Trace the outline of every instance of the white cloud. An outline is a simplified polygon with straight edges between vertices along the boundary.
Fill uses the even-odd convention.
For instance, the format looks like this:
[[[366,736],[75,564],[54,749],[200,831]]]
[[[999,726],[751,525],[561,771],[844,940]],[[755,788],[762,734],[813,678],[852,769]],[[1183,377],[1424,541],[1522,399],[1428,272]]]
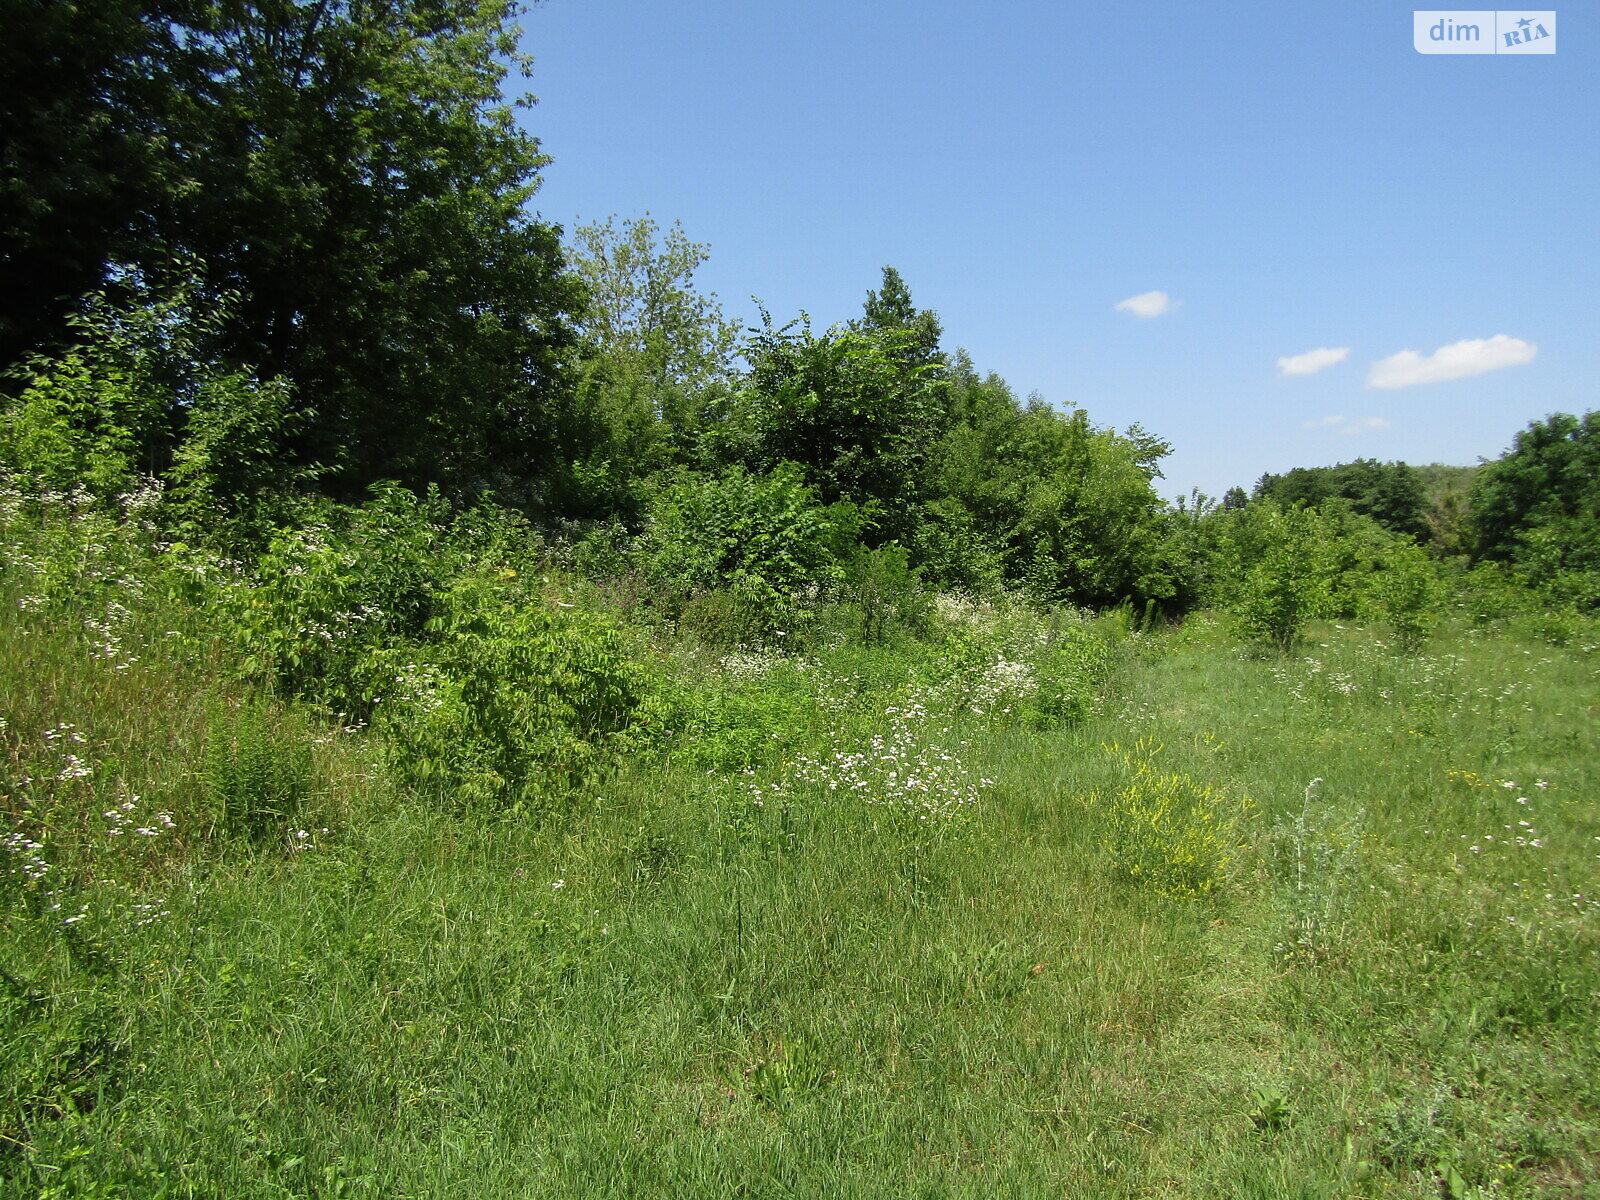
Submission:
[[[1357,418],[1349,418],[1343,415],[1334,415],[1303,423],[1303,429],[1326,429],[1346,435],[1351,435],[1392,428],[1392,422],[1386,418],[1374,416]]]
[[[1281,357],[1276,361],[1282,376],[1296,376],[1313,374],[1344,361],[1350,353],[1348,346],[1343,348],[1318,348],[1296,356]]]
[[[1415,351],[1406,350],[1373,363],[1368,374],[1367,387],[1389,389],[1464,378],[1506,367],[1525,364],[1532,361],[1538,352],[1535,344],[1498,334],[1487,339],[1468,339],[1440,347],[1430,355],[1424,356]]]
[[[1129,312],[1140,318],[1151,318],[1162,315],[1172,310],[1176,305],[1167,293],[1158,290],[1144,293],[1126,299],[1115,305],[1115,310]]]

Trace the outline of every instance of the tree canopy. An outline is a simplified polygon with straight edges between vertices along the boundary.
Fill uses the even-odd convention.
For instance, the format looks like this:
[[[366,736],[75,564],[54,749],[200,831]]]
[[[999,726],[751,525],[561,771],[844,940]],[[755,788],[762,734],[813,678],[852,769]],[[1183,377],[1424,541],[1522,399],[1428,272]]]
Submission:
[[[509,64],[520,65],[511,0],[426,0],[135,4],[115,0],[105,6],[12,4],[10,53],[39,58],[47,69],[8,71],[12,91],[4,112],[10,154],[3,195],[10,213],[0,290],[7,298],[0,349],[11,361],[60,341],[66,311],[77,294],[128,276],[159,287],[196,271],[201,295],[236,297],[205,350],[223,360],[293,382],[306,416],[292,451],[327,468],[327,487],[348,495],[383,477],[468,491],[495,489],[536,507],[546,491],[568,412],[565,354],[582,289],[564,270],[558,231],[527,214],[544,160],[535,139],[518,128],[501,89]]]

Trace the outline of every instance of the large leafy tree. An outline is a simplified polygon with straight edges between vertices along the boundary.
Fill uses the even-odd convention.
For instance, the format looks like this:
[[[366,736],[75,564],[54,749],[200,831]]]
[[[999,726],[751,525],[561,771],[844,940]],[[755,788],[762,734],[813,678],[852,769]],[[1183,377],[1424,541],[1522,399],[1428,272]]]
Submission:
[[[292,377],[318,409],[303,452],[335,465],[335,481],[353,490],[385,476],[470,490],[487,486],[535,503],[553,467],[564,386],[565,316],[577,306],[577,286],[562,273],[558,231],[525,215],[543,160],[535,140],[518,129],[500,91],[508,61],[517,63],[513,4],[505,0],[258,0],[219,6],[196,35],[207,57],[206,88],[193,121],[210,161],[194,168],[202,184],[177,199],[172,239],[207,262],[211,281],[243,295],[228,351]]]
[[[824,504],[846,500],[873,513],[872,542],[908,541],[915,531],[921,504],[931,496],[933,455],[946,421],[944,397],[931,368],[908,368],[904,355],[913,338],[909,331],[837,327],[819,336],[808,327],[775,329],[769,324],[753,338],[746,352],[751,367],[724,435],[727,448],[757,470],[767,471],[786,461],[798,464]]]
[[[1589,412],[1581,418],[1560,412],[1519,432],[1511,449],[1500,459],[1483,467],[1470,494],[1470,508],[1477,539],[1477,556],[1483,560],[1519,563],[1542,583],[1559,574],[1582,574],[1591,580],[1583,589],[1588,604],[1600,601],[1600,463],[1600,412]]]
[[[89,61],[84,71],[15,72],[6,147],[49,147],[56,130],[87,119],[88,160],[69,144],[52,160],[44,149],[13,173],[25,183],[11,189],[35,216],[8,248],[7,271],[65,258],[78,270],[64,286],[75,290],[114,265],[157,284],[198,261],[203,292],[236,294],[209,352],[293,381],[306,413],[296,454],[329,465],[328,486],[351,494],[384,477],[469,491],[490,488],[532,505],[543,499],[558,468],[556,446],[575,440],[565,428],[567,317],[577,306],[580,288],[563,270],[558,231],[526,214],[543,162],[536,140],[518,128],[501,90],[509,64],[518,66],[514,0],[219,0],[181,5],[116,1],[100,6],[7,2],[37,36]],[[56,194],[101,205],[100,225],[49,201]],[[11,319],[12,354],[34,348],[41,331]],[[70,178],[49,184],[51,161]]]
[[[1372,518],[1387,529],[1422,539],[1431,533],[1427,520],[1428,502],[1421,478],[1414,468],[1403,462],[1382,463],[1372,459],[1360,459],[1330,467],[1296,468],[1282,475],[1266,474],[1256,485],[1255,498],[1268,498],[1285,507],[1300,503],[1314,508],[1335,497],[1349,502],[1353,511]]]
[[[199,5],[185,0],[0,0],[0,210],[0,369],[34,353],[57,351],[73,338],[68,319],[79,296],[103,286],[107,261],[132,258],[151,245],[155,215],[179,188],[170,134],[182,115],[184,90],[195,82],[193,58],[184,47],[180,32],[198,17]]]
[[[678,222],[664,232],[650,216],[578,225],[568,243],[568,262],[585,289],[585,304],[577,323],[580,339],[577,403],[594,432],[584,467],[585,494],[572,497],[578,510],[636,510],[642,478],[674,462],[704,465],[700,450],[709,415],[724,403],[734,383],[733,362],[739,338],[739,323],[725,318],[716,296],[698,291],[692,277],[709,255],[708,246],[690,240]]]
[[[917,308],[902,276],[894,266],[884,266],[880,289],[870,291],[864,305],[864,316],[853,325],[859,329],[906,334],[897,346],[897,356],[909,369],[942,368],[946,365],[940,346],[942,326],[934,310]]]
[[[1045,600],[1091,604],[1172,599],[1178,594],[1170,560],[1168,519],[1153,484],[1169,445],[1136,426],[1124,434],[1095,426],[1081,409],[1063,413],[1036,397],[1021,402],[999,375],[979,376],[964,352],[957,352],[949,370],[949,406],[953,419],[937,453],[939,502],[931,506],[923,532],[925,554],[941,579],[966,586],[979,581],[962,579],[963,564],[976,563]]]

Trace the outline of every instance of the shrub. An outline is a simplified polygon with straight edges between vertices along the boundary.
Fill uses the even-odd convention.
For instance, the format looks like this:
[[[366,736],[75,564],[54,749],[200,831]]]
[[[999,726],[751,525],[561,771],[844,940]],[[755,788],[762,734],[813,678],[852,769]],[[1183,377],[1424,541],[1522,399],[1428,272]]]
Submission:
[[[1375,589],[1379,605],[1403,653],[1414,653],[1422,647],[1438,622],[1444,591],[1438,572],[1430,556],[1417,545],[1397,542],[1390,550]]]
[[[898,630],[917,635],[927,634],[931,624],[932,599],[922,585],[918,571],[911,567],[906,549],[892,544],[876,549],[861,549],[852,559],[847,570],[846,585],[856,633],[861,640],[870,644],[883,644]]]
[[[852,540],[859,518],[852,506],[820,507],[794,467],[786,464],[765,475],[754,475],[736,467],[720,475],[682,474],[668,484],[651,500],[641,549],[648,573],[674,616],[696,596],[721,592],[733,598],[739,625],[748,625],[757,637],[769,637],[797,615],[804,595],[820,596],[840,582],[840,547]]]
[[[1249,567],[1235,608],[1248,638],[1286,651],[1295,643],[1306,620],[1317,615],[1327,596],[1330,575],[1329,548],[1315,513],[1302,507],[1285,511],[1264,507],[1260,515],[1265,546],[1260,558]]]
[[[275,720],[259,705],[248,701],[232,705],[215,704],[209,712],[201,776],[215,825],[227,835],[263,844],[283,834],[310,793],[313,771],[310,746],[302,731],[296,731],[280,718]]]
[[[394,689],[384,718],[390,756],[399,775],[418,789],[468,805],[515,806],[546,803],[550,786],[572,785],[592,776],[603,764],[602,753],[610,737],[629,727],[643,692],[642,670],[631,660],[621,632],[600,618],[515,586],[509,579],[466,574],[454,582],[427,628],[436,641],[422,661],[390,662]]]
[[[1035,726],[1045,729],[1078,723],[1092,714],[1115,660],[1114,648],[1083,624],[1071,623],[1056,629],[1034,665],[1035,689],[1024,710]]]
[[[27,365],[26,386],[0,416],[0,464],[41,490],[64,492],[80,486],[102,502],[130,488],[138,475],[157,473],[170,450],[174,403],[184,350],[187,323],[180,304],[157,304],[120,312],[101,297],[91,297],[72,324],[81,341],[54,359],[36,359]]]
[[[1148,761],[1129,759],[1134,775],[1108,802],[1095,795],[1090,802],[1100,810],[1105,826],[1104,846],[1111,853],[1117,871],[1137,885],[1177,898],[1206,897],[1220,890],[1238,874],[1247,820],[1256,813],[1254,804],[1246,798],[1233,798],[1222,790],[1181,773],[1162,774]]]
[[[421,498],[395,484],[376,485],[370,499],[362,506],[327,508],[324,520],[275,532],[250,577],[234,590],[227,604],[231,632],[243,655],[245,673],[340,713],[366,716],[388,684],[388,648],[423,636],[449,578],[477,557],[493,557],[498,535],[470,513],[448,525],[449,507],[435,492]]]

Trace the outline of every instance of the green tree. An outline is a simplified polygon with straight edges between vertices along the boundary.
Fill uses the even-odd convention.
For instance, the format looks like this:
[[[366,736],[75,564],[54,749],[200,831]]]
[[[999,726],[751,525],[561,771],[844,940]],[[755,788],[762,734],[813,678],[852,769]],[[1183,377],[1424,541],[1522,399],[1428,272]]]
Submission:
[[[736,400],[737,410],[725,444],[729,453],[745,459],[754,470],[765,472],[784,462],[796,462],[825,505],[846,500],[872,512],[874,543],[909,540],[916,528],[921,504],[931,496],[933,451],[945,425],[945,400],[933,367],[908,368],[903,356],[914,335],[904,330],[836,328],[818,337],[807,327],[774,329],[769,320],[747,348],[750,370]]]
[[[1333,498],[1348,501],[1353,511],[1372,518],[1387,529],[1416,538],[1427,538],[1430,532],[1427,497],[1419,474],[1404,462],[1381,463],[1372,459],[1360,459],[1330,467],[1296,468],[1282,475],[1265,474],[1255,487],[1255,498],[1270,498],[1284,508],[1300,503],[1314,508]]]
[[[67,322],[80,296],[104,287],[108,261],[134,259],[149,246],[155,221],[176,189],[179,164],[168,135],[182,119],[185,91],[197,81],[182,35],[198,18],[200,4],[179,0],[97,0],[93,3],[41,3],[36,0],[0,0],[0,76],[6,83],[0,90],[0,369],[35,354],[60,352],[74,336]]]
[[[1321,614],[1333,572],[1329,545],[1315,511],[1302,506],[1283,509],[1270,502],[1256,506],[1253,534],[1260,547],[1243,576],[1235,609],[1249,638],[1285,651],[1294,646],[1307,619]]]
[[[1025,586],[1042,600],[1098,605],[1129,599],[1172,601],[1177,595],[1169,551],[1170,524],[1153,484],[1169,445],[1136,426],[1125,435],[1094,426],[1082,410],[1062,414],[1035,396],[1023,404],[999,375],[978,376],[965,352],[957,351],[948,373],[949,426],[935,453],[937,500],[926,509],[939,520],[921,535],[931,576],[944,584],[971,588],[993,574],[1012,586]]]
[[[1600,519],[1600,413],[1590,412],[1580,418],[1560,412],[1517,433],[1513,446],[1502,458],[1485,466],[1472,489],[1470,506],[1477,537],[1477,558],[1493,561],[1514,560],[1527,544],[1530,531],[1547,526],[1571,534],[1574,544],[1580,531],[1593,530]],[[1578,556],[1600,556],[1592,539],[1587,546],[1572,546]]]
[[[708,256],[708,246],[688,240],[678,222],[664,232],[650,217],[578,225],[568,244],[568,261],[585,289],[585,305],[576,325],[581,338],[578,407],[591,418],[597,436],[588,455],[590,495],[575,499],[580,511],[630,511],[639,503],[638,484],[643,477],[673,462],[705,465],[699,451],[708,411],[722,404],[731,388],[739,325],[725,318],[716,297],[696,291],[692,277]]]
[[[1500,459],[1483,467],[1470,494],[1470,508],[1476,532],[1476,556],[1480,561],[1510,563],[1536,583],[1584,607],[1600,606],[1600,413],[1590,412],[1581,418],[1559,412],[1519,433],[1511,449]]]
[[[1,198],[17,216],[4,259],[10,285],[66,264],[56,295],[101,281],[119,264],[124,277],[162,284],[200,261],[208,295],[237,295],[205,354],[291,381],[306,417],[291,448],[299,461],[330,464],[329,487],[352,497],[383,476],[470,492],[490,487],[532,506],[547,499],[566,447],[582,439],[568,425],[567,322],[581,291],[563,268],[558,232],[525,211],[544,161],[535,139],[518,128],[500,89],[509,65],[527,67],[517,50],[514,0],[257,0],[249,4],[20,4],[13,0],[23,53],[48,59],[6,75],[15,92],[5,113],[8,163]],[[31,326],[14,317],[0,334],[27,350],[56,318],[48,312]]]
[[[897,357],[910,369],[941,368],[946,364],[940,346],[942,327],[935,311],[915,307],[909,288],[896,268],[886,265],[882,270],[881,289],[868,292],[863,318],[852,325],[858,329],[905,333],[910,335],[898,344]]]
[[[1376,590],[1378,603],[1395,637],[1397,649],[1402,653],[1414,653],[1421,648],[1438,622],[1444,598],[1444,588],[1434,561],[1427,553],[1413,543],[1396,541],[1386,558],[1383,570],[1378,574]]]

